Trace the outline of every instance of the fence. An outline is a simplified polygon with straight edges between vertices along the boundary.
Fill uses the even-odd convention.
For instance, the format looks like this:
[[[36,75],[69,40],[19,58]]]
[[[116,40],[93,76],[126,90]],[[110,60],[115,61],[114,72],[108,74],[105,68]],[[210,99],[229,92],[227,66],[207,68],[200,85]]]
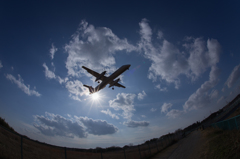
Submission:
[[[168,135],[157,140],[153,142],[149,142],[141,145],[133,146],[126,146],[123,148],[118,148],[117,150],[101,149],[84,149],[70,148],[55,146],[33,140],[19,134],[11,131],[5,128],[0,125],[0,158],[26,159],[30,159],[34,158],[36,159],[41,158],[50,159],[80,159],[78,158],[85,159],[108,159],[112,158],[117,159],[143,159],[148,158],[154,155],[170,145],[175,141],[182,139],[182,133],[180,132]]]
[[[237,116],[232,118],[231,118],[227,120],[222,121],[215,123],[212,124],[213,127],[217,127],[222,129],[224,130],[228,130],[239,129],[240,127],[240,115]]]
[[[223,120],[221,119],[225,117],[223,116],[226,116],[237,109],[239,107],[240,101],[239,95],[235,98],[237,99],[232,99],[234,100],[230,102],[228,107],[226,108],[225,108],[224,112],[223,112],[214,119],[214,122],[218,122],[219,120]]]

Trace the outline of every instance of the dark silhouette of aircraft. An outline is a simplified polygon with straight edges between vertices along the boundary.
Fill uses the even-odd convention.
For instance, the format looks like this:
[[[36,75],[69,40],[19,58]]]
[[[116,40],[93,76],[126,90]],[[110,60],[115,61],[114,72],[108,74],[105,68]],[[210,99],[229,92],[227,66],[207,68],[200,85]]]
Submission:
[[[102,89],[106,87],[107,84],[109,84],[109,89],[111,86],[114,91],[114,86],[125,88],[126,87],[118,83],[120,80],[120,78],[119,78],[115,80],[114,79],[118,77],[121,74],[127,70],[132,65],[124,65],[122,66],[112,74],[108,77],[105,76],[106,72],[107,71],[105,71],[100,74],[84,66],[81,67],[86,70],[88,70],[86,71],[96,77],[95,83],[96,82],[100,83],[97,87],[95,88],[91,87],[93,86],[83,85],[83,86],[87,87],[89,90],[90,94],[97,92]],[[101,83],[98,81],[100,80],[102,81]]]

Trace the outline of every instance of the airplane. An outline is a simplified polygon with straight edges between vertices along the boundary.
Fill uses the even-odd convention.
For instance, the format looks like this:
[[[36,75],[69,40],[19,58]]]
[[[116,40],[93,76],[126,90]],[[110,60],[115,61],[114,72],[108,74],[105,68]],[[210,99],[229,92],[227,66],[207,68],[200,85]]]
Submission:
[[[114,79],[118,77],[121,74],[127,70],[132,65],[124,65],[122,66],[112,74],[108,77],[105,76],[106,72],[107,71],[104,71],[100,74],[84,66],[81,67],[86,70],[89,73],[96,77],[96,80],[94,81],[100,83],[99,85],[97,87],[93,88],[92,86],[84,85],[83,86],[87,87],[89,90],[90,94],[97,92],[106,87],[107,84],[109,84],[109,89],[111,86],[113,91],[114,90],[114,86],[125,88],[126,87],[118,83],[120,80],[120,78],[119,78],[115,80]],[[102,81],[101,84],[99,81],[100,80]]]

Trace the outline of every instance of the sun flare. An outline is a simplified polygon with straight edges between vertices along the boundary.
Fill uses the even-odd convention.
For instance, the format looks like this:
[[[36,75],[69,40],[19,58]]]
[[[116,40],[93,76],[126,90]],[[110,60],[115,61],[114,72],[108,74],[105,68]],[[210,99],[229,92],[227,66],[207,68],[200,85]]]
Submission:
[[[91,94],[92,100],[97,101],[95,100],[99,100],[99,94],[98,93],[93,93],[92,96]]]

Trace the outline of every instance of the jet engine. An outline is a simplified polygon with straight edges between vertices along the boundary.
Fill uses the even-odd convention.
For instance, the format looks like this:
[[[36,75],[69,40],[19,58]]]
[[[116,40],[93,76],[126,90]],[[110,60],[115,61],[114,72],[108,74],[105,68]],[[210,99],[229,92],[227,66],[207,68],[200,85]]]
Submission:
[[[109,88],[113,86],[120,81],[120,78],[118,78],[118,79],[114,81],[111,83],[110,82]]]

